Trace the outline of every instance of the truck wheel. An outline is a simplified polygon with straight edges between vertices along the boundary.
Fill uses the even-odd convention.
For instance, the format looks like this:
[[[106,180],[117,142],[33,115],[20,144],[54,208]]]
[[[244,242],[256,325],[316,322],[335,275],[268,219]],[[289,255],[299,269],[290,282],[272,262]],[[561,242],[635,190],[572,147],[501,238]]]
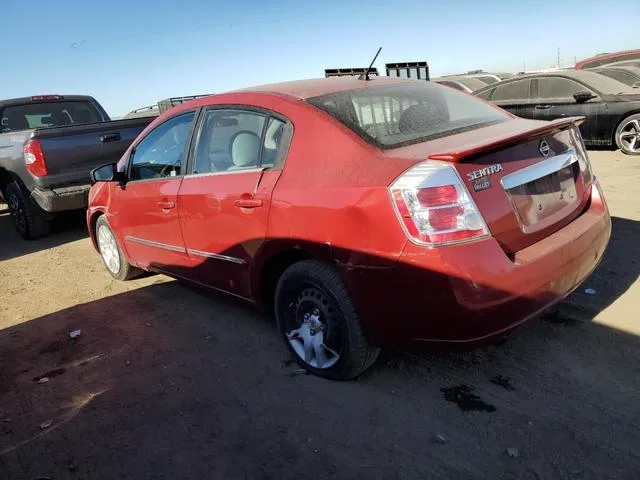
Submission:
[[[8,184],[6,191],[6,200],[12,220],[16,229],[21,237],[26,240],[31,240],[36,239],[45,235],[49,232],[50,220],[50,216],[44,211],[27,196],[22,188],[15,182]]]
[[[618,126],[615,133],[615,141],[618,148],[624,153],[628,155],[640,155],[640,114],[633,114],[624,119]]]
[[[144,272],[142,270],[129,264],[125,256],[119,246],[115,236],[104,215],[97,219],[95,234],[101,257],[106,268],[113,278],[124,281],[130,280],[139,276]]]
[[[357,313],[339,273],[329,265],[315,260],[305,260],[292,265],[282,275],[277,284],[275,296],[275,313],[278,326],[285,343],[303,368],[310,372],[323,377],[338,380],[348,380],[356,377],[369,368],[377,360],[380,349],[371,345],[367,338]]]

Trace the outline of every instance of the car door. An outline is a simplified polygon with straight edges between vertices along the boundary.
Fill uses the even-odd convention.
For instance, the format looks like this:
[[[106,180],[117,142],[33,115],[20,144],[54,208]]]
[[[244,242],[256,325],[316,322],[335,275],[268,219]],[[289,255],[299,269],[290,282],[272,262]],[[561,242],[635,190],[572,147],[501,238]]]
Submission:
[[[587,143],[595,138],[602,122],[607,122],[607,111],[606,104],[595,91],[582,83],[566,77],[557,76],[537,77],[537,87],[535,107],[535,120],[551,120],[564,117],[579,116],[586,116],[585,121],[579,127],[582,135]],[[573,95],[579,92],[590,92],[594,97],[588,101],[578,102]]]
[[[498,84],[488,94],[481,97],[512,113],[517,116],[524,118],[533,118],[533,108],[534,100],[531,95],[531,81],[528,77],[523,79],[511,80]]]
[[[236,107],[232,108],[210,108],[202,114],[190,164],[190,172],[183,180],[178,197],[178,203],[182,233],[192,266],[189,275],[191,280],[244,297],[250,297],[248,274],[249,264],[265,239],[272,191],[280,174],[292,132],[292,125],[286,119],[269,112],[254,109]]]
[[[153,129],[133,147],[126,167],[128,182],[113,187],[118,190],[112,197],[110,208],[112,226],[120,232],[129,259],[144,268],[151,267],[171,273],[189,264],[180,228],[177,206],[177,196],[184,172],[186,154],[191,137],[196,111],[190,111],[170,118]]]

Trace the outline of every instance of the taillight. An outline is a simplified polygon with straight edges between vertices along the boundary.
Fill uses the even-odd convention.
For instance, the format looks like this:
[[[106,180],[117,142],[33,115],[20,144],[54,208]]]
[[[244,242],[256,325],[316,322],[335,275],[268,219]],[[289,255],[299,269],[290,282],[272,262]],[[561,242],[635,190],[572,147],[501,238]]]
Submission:
[[[591,165],[588,157],[588,153],[582,136],[580,131],[577,126],[570,130],[570,135],[571,135],[578,154],[578,162],[580,166],[580,169],[583,174],[585,181],[591,181],[593,176],[592,171]]]
[[[30,140],[24,146],[23,150],[26,168],[33,176],[38,177],[46,176],[48,174],[44,156],[39,140]]]
[[[410,239],[416,243],[431,246],[440,246],[488,236],[489,232],[485,222],[454,167],[449,163],[428,160],[413,167],[396,180],[390,187],[390,191],[396,211],[403,226]]]

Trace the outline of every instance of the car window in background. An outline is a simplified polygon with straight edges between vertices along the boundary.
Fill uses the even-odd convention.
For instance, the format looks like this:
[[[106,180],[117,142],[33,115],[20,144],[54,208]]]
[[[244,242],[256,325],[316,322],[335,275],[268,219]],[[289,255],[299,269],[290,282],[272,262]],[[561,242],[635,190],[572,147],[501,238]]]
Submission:
[[[567,78],[559,77],[538,77],[538,94],[539,98],[551,99],[554,98],[568,98],[573,97],[574,94],[581,91],[592,91],[580,83]]]
[[[266,116],[259,113],[240,110],[215,109],[206,112],[195,153],[195,164],[193,173],[197,174],[257,168],[259,164],[263,132]]]
[[[382,148],[390,148],[423,141],[479,128],[508,120],[507,115],[467,94],[446,88],[430,82],[422,82],[414,84],[383,85],[338,92],[311,98],[308,102],[332,115],[366,140]]]
[[[530,98],[530,79],[523,79],[521,80],[512,81],[501,85],[496,86],[492,96],[490,97],[492,101],[509,100],[525,100]]]
[[[601,74],[614,79],[623,83],[630,86],[634,85],[636,82],[640,82],[640,78],[632,73],[621,69],[609,69],[607,70],[597,70],[597,73]]]
[[[49,102],[9,106],[3,109],[0,120],[3,130],[12,131],[46,127],[56,127],[68,125],[99,122],[103,121],[102,117],[94,105],[89,102],[79,101],[71,101],[67,102]]]
[[[146,136],[135,148],[130,170],[130,179],[135,180],[143,180],[177,176],[181,174],[183,160],[190,135],[191,127],[195,115],[193,111],[170,119],[157,127]]]
[[[489,100],[492,99],[492,95],[496,89],[497,88],[490,88],[492,89],[488,89],[480,93],[477,93],[475,94],[476,96],[485,100]]]

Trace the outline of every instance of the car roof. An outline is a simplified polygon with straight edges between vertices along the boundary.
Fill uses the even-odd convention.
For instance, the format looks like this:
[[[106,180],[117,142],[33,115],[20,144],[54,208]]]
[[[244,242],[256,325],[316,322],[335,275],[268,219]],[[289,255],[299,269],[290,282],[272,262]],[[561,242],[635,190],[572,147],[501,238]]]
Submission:
[[[438,77],[431,80],[437,83],[448,81],[455,81],[461,83],[465,85],[473,90],[477,90],[484,87],[488,84],[477,78],[472,76],[458,75],[452,75],[448,76]]]
[[[592,69],[590,69],[596,72],[603,70],[620,70],[632,73],[636,75],[640,75],[640,66],[625,65],[617,64],[613,64],[611,65],[606,65]]]
[[[309,79],[259,85],[232,91],[224,93],[241,93],[245,92],[258,93],[267,93],[284,95],[303,100],[310,98],[327,94],[379,85],[383,85],[416,82],[424,82],[424,80],[404,79],[403,78],[380,76],[371,76],[369,80],[360,80],[356,77],[333,77]]]
[[[523,79],[547,77],[562,77],[576,80],[581,82],[602,93],[608,94],[623,93],[636,93],[634,92],[629,92],[629,86],[611,78],[590,70],[572,70],[568,69],[566,70],[542,73],[523,74],[500,82],[489,85],[481,90],[484,91],[496,86]]]

